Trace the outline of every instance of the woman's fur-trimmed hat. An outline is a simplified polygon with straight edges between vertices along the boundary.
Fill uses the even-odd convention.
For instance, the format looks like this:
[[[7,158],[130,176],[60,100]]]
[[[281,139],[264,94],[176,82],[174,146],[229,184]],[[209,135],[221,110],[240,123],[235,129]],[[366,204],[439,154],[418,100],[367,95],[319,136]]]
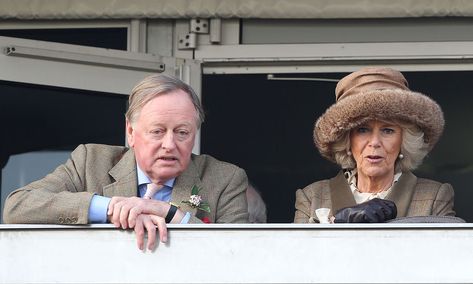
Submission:
[[[430,98],[423,94],[411,91],[405,78],[399,71],[383,67],[368,67],[352,73],[341,79],[338,83],[335,91],[336,95],[336,103],[329,107],[323,115],[316,121],[314,129],[314,141],[321,155],[334,162],[335,160],[332,145],[348,131],[371,120],[398,121],[412,123],[420,128],[424,133],[424,140],[429,146],[429,151],[433,148],[443,132],[445,122],[442,110],[438,104]]]

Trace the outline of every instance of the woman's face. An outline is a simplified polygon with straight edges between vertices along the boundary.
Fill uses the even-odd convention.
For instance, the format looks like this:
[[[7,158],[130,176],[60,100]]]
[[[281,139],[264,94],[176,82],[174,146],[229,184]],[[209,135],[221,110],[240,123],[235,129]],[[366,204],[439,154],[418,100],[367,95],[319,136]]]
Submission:
[[[358,174],[365,177],[376,178],[391,178],[394,174],[394,170],[395,162],[401,150],[402,136],[402,131],[401,127],[393,123],[379,121],[373,120],[354,129],[350,132],[351,151],[356,162]]]

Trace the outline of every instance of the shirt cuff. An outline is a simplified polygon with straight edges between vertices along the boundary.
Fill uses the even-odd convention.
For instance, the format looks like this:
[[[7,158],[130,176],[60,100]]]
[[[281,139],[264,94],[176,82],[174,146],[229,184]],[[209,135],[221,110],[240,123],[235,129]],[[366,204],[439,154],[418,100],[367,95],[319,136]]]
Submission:
[[[191,214],[188,212],[186,212],[185,216],[183,218],[180,223],[183,224],[187,224],[189,221],[191,217]]]
[[[88,222],[91,223],[107,223],[107,216],[108,206],[111,200],[111,198],[105,197],[98,195],[94,195],[91,201],[89,209]]]

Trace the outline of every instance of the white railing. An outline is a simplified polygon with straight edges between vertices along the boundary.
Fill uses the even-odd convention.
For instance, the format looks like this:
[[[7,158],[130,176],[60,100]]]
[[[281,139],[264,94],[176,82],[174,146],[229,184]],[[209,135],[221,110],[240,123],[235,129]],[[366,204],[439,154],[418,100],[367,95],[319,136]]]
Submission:
[[[116,229],[109,225],[76,226],[0,225],[0,283],[6,283],[240,283],[286,283],[290,282],[305,283],[311,282],[338,283],[458,283],[473,282],[473,224],[435,224],[313,225],[280,224],[244,225],[205,224],[201,225],[169,225],[169,243],[161,244],[153,251],[142,252],[136,248],[134,232]]]

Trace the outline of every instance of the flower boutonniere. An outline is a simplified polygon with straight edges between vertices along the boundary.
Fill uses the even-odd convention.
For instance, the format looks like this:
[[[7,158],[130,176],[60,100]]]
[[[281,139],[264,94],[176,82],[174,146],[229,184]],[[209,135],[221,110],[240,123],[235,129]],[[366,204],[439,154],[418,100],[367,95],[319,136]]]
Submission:
[[[191,190],[191,195],[188,201],[181,201],[181,203],[189,204],[192,207],[210,213],[210,207],[208,203],[203,201],[202,202],[202,198],[199,194],[201,188],[199,188],[195,185],[194,185]]]

